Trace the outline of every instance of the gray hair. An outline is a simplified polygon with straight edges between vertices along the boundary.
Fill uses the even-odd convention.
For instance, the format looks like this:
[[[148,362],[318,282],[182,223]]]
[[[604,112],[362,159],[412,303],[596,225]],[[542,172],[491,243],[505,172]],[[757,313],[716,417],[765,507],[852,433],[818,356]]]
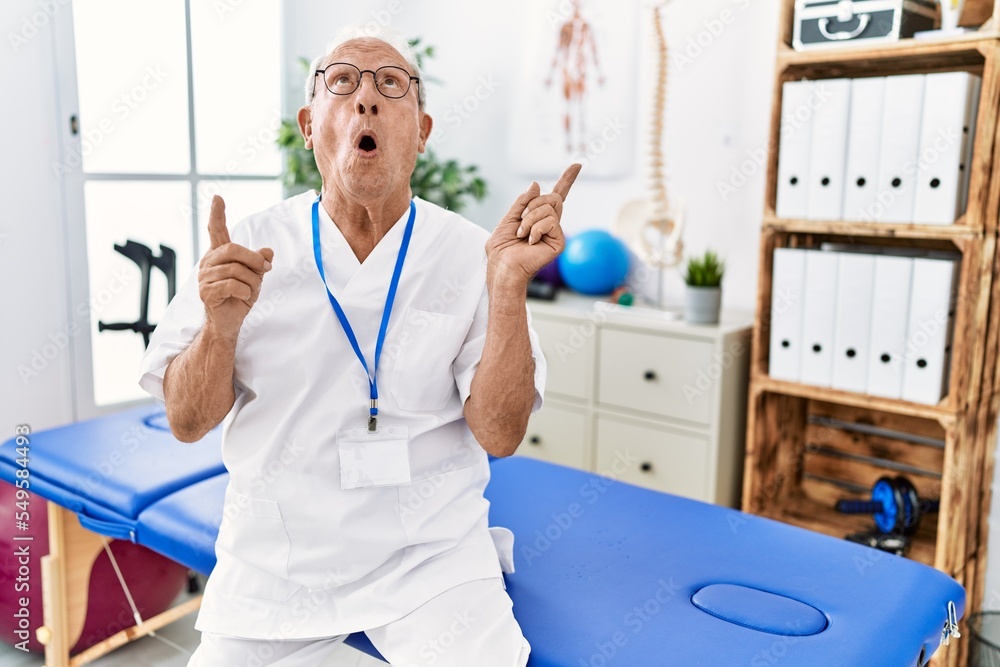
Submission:
[[[426,102],[424,86],[416,56],[407,39],[397,30],[384,26],[380,26],[373,23],[364,24],[354,23],[343,27],[327,45],[325,53],[316,58],[311,62],[309,72],[305,84],[305,104],[310,106],[314,96],[316,72],[339,46],[352,40],[364,38],[373,38],[384,42],[397,51],[404,59],[416,77],[421,78],[421,82],[417,84],[419,105],[422,110]]]

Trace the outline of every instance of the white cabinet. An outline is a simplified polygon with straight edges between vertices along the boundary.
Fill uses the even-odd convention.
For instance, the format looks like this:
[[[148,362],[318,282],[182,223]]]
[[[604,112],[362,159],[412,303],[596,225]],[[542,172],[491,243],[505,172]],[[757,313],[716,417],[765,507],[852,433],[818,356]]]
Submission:
[[[641,308],[623,307],[564,292],[554,301],[529,300],[533,327],[538,333],[548,369],[544,407],[530,418],[526,436],[517,454],[592,471],[610,478],[700,500],[735,507],[740,503],[752,313],[724,313],[720,325],[690,325],[670,313]]]
[[[574,407],[562,407],[557,403],[550,406],[546,405],[531,416],[525,438],[518,450],[518,454],[576,468],[586,469],[590,468],[590,454],[587,444],[589,437],[589,419],[586,410]]]

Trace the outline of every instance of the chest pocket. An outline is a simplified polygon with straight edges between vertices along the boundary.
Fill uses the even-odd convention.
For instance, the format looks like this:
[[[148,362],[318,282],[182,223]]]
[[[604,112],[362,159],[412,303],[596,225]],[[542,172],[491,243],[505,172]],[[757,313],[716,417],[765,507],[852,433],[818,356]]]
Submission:
[[[398,344],[392,375],[391,394],[400,409],[414,411],[434,411],[443,409],[457,391],[456,384],[452,369],[452,363],[459,353],[472,323],[472,319],[411,308],[407,309]]]

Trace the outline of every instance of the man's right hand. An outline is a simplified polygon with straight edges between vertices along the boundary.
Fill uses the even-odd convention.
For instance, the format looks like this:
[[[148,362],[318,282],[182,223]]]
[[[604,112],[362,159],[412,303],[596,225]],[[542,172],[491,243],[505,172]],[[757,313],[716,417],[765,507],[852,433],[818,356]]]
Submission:
[[[208,227],[211,247],[201,260],[198,279],[200,297],[205,306],[207,322],[211,324],[218,333],[236,338],[244,319],[258,298],[264,274],[270,270],[274,254],[272,249],[265,248],[255,251],[231,242],[226,225],[224,200],[216,194],[213,198]]]

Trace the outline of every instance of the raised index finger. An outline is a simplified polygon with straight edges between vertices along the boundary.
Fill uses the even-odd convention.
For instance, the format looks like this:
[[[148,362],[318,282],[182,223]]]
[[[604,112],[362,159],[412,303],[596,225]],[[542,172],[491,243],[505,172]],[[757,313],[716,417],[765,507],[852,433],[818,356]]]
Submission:
[[[574,183],[582,168],[581,163],[573,163],[563,174],[554,187],[552,192],[560,195],[565,202],[569,191]]]
[[[210,237],[211,249],[214,249],[231,242],[226,224],[225,213],[225,205],[223,200],[219,195],[213,196],[208,227]]]

